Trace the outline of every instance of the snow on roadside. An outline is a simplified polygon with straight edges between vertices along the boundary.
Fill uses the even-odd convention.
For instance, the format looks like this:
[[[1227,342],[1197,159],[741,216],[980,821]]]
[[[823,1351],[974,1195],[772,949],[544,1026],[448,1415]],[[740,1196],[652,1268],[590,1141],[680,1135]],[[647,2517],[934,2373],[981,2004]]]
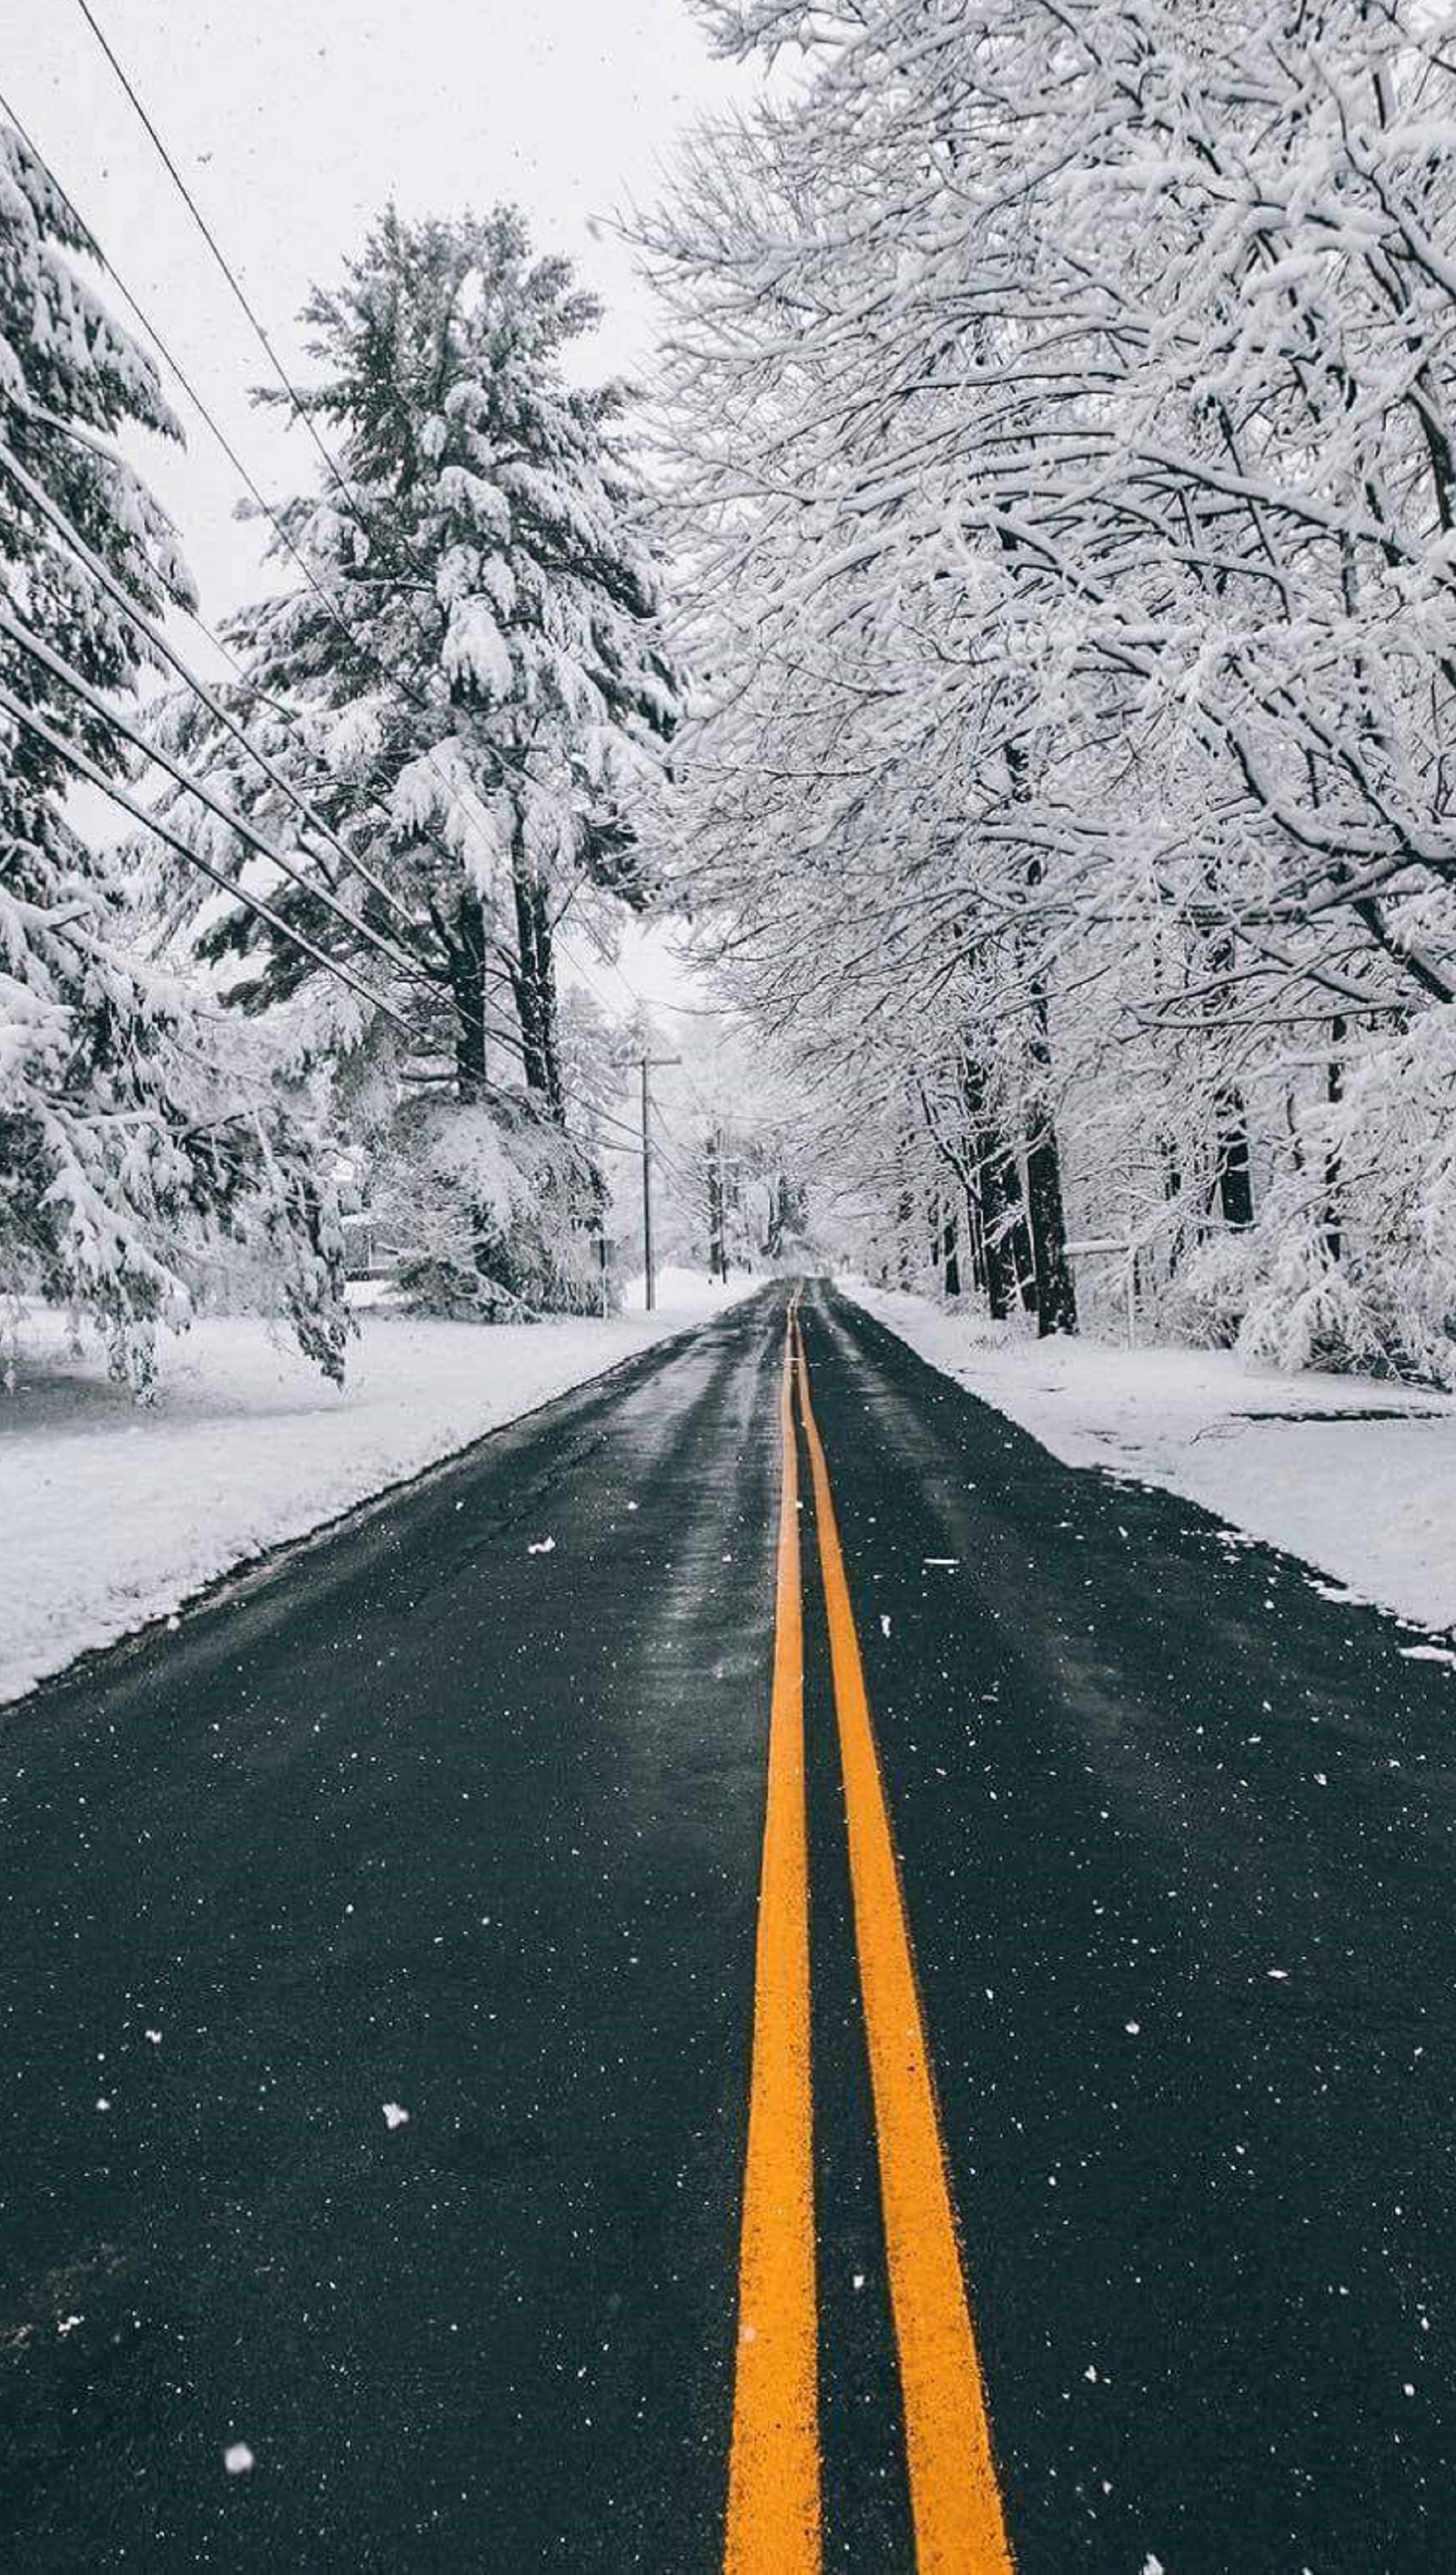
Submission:
[[[725,1286],[704,1274],[670,1264],[655,1274],[657,1302],[684,1313],[706,1313],[742,1297],[764,1284],[762,1276],[734,1273]],[[623,1305],[628,1312],[642,1311],[645,1305],[645,1277],[640,1273],[624,1281]]]
[[[482,1328],[366,1310],[344,1392],[335,1391],[292,1347],[255,1318],[205,1318],[163,1348],[159,1401],[143,1408],[107,1380],[99,1354],[70,1355],[61,1317],[39,1312],[23,1326],[16,1391],[0,1394],[0,1525],[5,1531],[5,1582],[0,1587],[0,1700],[16,1696],[78,1655],[170,1610],[207,1583],[276,1544],[297,1537],[491,1430],[745,1295],[759,1283],[744,1279],[704,1297],[692,1279],[653,1313]]]
[[[1437,1630],[1456,1625],[1456,1398],[1372,1379],[1311,1373],[1290,1375],[1249,1367],[1227,1352],[1155,1345],[1129,1349],[1087,1339],[1040,1341],[914,1297],[843,1279],[840,1287],[936,1367],[1018,1422],[1065,1462],[1102,1468],[1173,1491],[1331,1575],[1349,1592]]]

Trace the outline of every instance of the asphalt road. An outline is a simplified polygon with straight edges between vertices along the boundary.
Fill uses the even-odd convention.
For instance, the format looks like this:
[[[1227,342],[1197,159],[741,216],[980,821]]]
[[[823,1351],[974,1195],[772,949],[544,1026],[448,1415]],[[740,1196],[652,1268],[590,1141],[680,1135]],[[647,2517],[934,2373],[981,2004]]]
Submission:
[[[22,2569],[479,2570],[721,2575],[735,2404],[744,2158],[765,2008],[759,1895],[775,1616],[784,1288],[543,1410],[352,1527],[0,1715],[0,2567]],[[1292,1561],[1228,1542],[1193,1506],[1060,1465],[829,1290],[808,1289],[801,1326],[899,1876],[871,1898],[848,1817],[810,1458],[798,1429],[820,2558],[857,2575],[916,2567],[905,2439],[916,2404],[885,2238],[889,2105],[866,2052],[866,1916],[899,1900],[908,1932],[1007,2548],[1021,2575],[1443,2575],[1456,2565],[1455,1677],[1402,1655],[1394,1621],[1323,1598]],[[931,2558],[919,2568],[991,2572],[984,2541]],[[784,2575],[801,2560],[769,2542],[742,2569]]]

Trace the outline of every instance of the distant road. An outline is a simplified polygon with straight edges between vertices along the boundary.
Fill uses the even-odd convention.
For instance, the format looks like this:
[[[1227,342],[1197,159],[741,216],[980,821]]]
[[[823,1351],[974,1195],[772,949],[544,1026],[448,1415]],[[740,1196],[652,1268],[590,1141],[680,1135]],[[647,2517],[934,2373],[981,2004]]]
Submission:
[[[1448,2575],[1456,2556],[1456,1684],[1376,1614],[1323,1598],[1287,1558],[1226,1545],[1192,1505],[1062,1466],[832,1290],[778,1287],[545,1409],[264,1577],[48,1687],[0,1717],[0,2568],[716,2575]]]

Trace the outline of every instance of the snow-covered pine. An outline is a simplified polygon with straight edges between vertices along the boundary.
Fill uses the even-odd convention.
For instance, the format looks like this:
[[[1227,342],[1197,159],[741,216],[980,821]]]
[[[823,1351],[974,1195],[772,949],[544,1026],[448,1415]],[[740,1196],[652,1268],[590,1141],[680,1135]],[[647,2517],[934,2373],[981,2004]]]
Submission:
[[[331,1194],[321,1177],[303,1088],[271,1035],[226,1010],[204,981],[180,970],[144,932],[138,885],[116,854],[89,841],[68,810],[68,762],[13,714],[0,714],[0,1296],[62,1298],[103,1329],[115,1373],[146,1386],[158,1322],[183,1323],[218,1263],[250,1266],[291,1315],[303,1347],[334,1377],[341,1376],[346,1331],[340,1239]],[[13,458],[146,617],[192,596],[172,527],[143,481],[111,443],[128,426],[180,437],[149,359],[118,325],[88,277],[89,240],[21,138],[0,123],[0,572],[4,601],[95,691],[125,701],[152,655],[145,635],[4,467]],[[6,635],[0,638],[0,686],[111,777],[125,776],[129,757],[104,720]]]
[[[1305,1355],[1362,1355],[1452,1373],[1456,1260],[1450,1193],[1456,846],[1448,783],[1456,645],[1453,324],[1456,320],[1456,76],[1432,12],[1330,0],[1315,9],[1215,0],[1194,12],[1157,0],[748,0],[707,10],[728,45],[798,50],[793,74],[755,118],[705,144],[648,246],[674,307],[670,400],[685,551],[699,587],[691,649],[714,694],[690,744],[684,871],[697,904],[728,920],[737,989],[801,1048],[839,1052],[872,1100],[916,1102],[947,1180],[961,1189],[980,1284],[1005,1302],[995,1257],[1038,1229],[1036,1139],[1058,1141],[1075,1234],[1127,1242],[1143,1296],[1194,1327]],[[942,1238],[918,1180],[883,1205],[886,1257]]]
[[[569,382],[562,357],[598,317],[565,260],[534,257],[520,215],[506,208],[488,217],[411,224],[390,209],[336,290],[314,292],[304,315],[320,380],[301,397],[325,450],[316,488],[282,510],[281,591],[235,620],[228,637],[246,675],[231,700],[247,727],[375,878],[368,887],[324,846],[297,846],[296,816],[241,749],[191,707],[178,707],[178,741],[233,804],[288,838],[296,863],[410,953],[398,976],[370,957],[371,979],[411,1023],[412,1037],[339,1008],[324,979],[241,908],[204,906],[199,935],[205,954],[252,960],[260,1000],[292,999],[334,1069],[337,1112],[359,1143],[383,1225],[410,1254],[420,1288],[452,1306],[595,1303],[602,1184],[567,1088],[572,1057],[588,1044],[590,1011],[564,1031],[554,943],[568,909],[605,945],[654,888],[648,850],[679,689],[660,631],[658,581],[623,425],[624,391]],[[280,912],[327,945],[340,936],[304,885],[273,889]],[[232,835],[182,801],[178,808],[230,871],[248,864]]]

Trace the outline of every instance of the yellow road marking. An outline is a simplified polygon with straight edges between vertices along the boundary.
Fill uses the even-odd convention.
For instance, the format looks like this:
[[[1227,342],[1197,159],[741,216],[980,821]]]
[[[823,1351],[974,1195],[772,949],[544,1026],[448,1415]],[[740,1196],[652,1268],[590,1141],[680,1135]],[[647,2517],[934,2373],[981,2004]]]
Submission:
[[[810,2056],[808,1910],[803,1724],[802,1613],[797,1455],[793,1420],[791,1341],[786,1333],[780,1394],[781,1481],[766,1807],[758,1905],[749,2111],[739,2253],[739,2309],[726,2547],[727,2575],[818,2575],[821,2560],[817,2385],[817,2338]]]
[[[807,1365],[795,1317],[791,1326],[801,1412],[811,1469],[844,1788],[856,1948],[868,2046],[892,2310],[903,2398],[917,2575],[1009,2575],[1012,2568],[992,2452],[980,2369],[965,2290],[912,1953],[824,1452],[811,1409]]]

